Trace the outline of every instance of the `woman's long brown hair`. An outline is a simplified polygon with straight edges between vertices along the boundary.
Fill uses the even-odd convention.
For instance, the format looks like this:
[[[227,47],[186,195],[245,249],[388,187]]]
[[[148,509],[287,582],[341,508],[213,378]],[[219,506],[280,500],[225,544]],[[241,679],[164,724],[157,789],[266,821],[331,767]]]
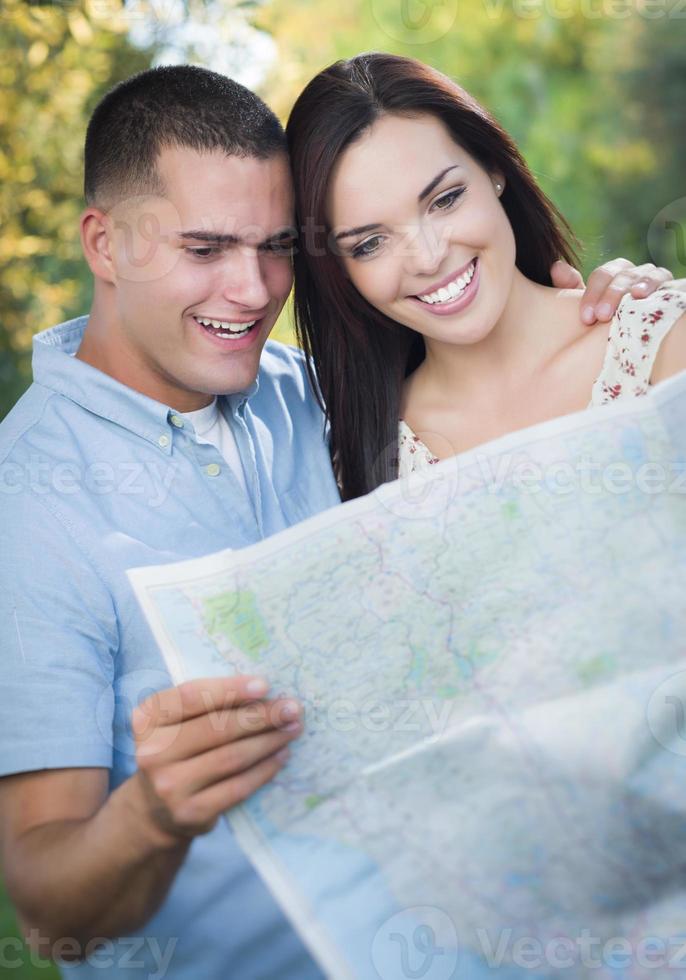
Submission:
[[[342,152],[382,115],[429,113],[444,123],[455,141],[489,172],[498,171],[506,179],[501,201],[514,232],[517,268],[532,281],[550,285],[550,267],[558,258],[577,264],[570,227],[538,186],[510,136],[476,100],[447,77],[416,60],[382,53],[369,53],[330,65],[308,84],[293,107],[286,129],[293,170],[300,241],[295,256],[295,313],[298,338],[312,365],[310,378],[329,419],[332,457],[343,500],[362,495],[398,475],[397,445],[400,400],[403,380],[424,357],[422,336],[382,314],[362,298],[343,271],[327,222],[326,203],[332,171]]]

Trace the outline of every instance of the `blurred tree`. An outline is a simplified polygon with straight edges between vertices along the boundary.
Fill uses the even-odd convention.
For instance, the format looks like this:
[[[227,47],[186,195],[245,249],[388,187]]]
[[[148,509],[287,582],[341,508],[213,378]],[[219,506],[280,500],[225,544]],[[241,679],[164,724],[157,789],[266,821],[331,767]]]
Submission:
[[[645,259],[669,267],[677,277],[686,277],[686,180],[684,176],[684,161],[686,157],[686,129],[684,113],[686,86],[686,15],[682,10],[679,18],[675,4],[674,19],[666,14],[652,22],[647,30],[634,30],[630,47],[617,62],[618,83],[623,96],[620,112],[624,127],[643,140],[654,162],[651,179],[642,181],[636,173],[626,180],[608,182],[608,207],[613,218],[610,234],[615,240],[625,242],[633,254],[643,254]]]
[[[38,3],[4,0],[0,22],[0,221],[2,228],[0,257],[0,418],[5,414],[30,381],[30,339],[35,332],[89,308],[89,275],[81,257],[78,235],[78,217],[82,204],[82,148],[86,122],[95,103],[112,84],[150,64],[152,51],[133,47],[127,39],[127,17],[120,0],[97,0],[93,2]]]

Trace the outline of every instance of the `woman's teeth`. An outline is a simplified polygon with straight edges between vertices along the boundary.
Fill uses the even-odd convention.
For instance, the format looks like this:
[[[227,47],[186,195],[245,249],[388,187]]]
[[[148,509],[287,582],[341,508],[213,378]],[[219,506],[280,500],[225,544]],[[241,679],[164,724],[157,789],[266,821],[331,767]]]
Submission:
[[[206,328],[212,329],[218,337],[225,338],[238,338],[244,336],[254,326],[257,321],[255,320],[245,323],[234,323],[226,321],[194,317],[197,323]]]
[[[447,285],[432,293],[416,296],[420,301],[431,304],[448,302],[453,300],[463,293],[473,277],[475,269],[475,260],[473,260],[466,272]]]

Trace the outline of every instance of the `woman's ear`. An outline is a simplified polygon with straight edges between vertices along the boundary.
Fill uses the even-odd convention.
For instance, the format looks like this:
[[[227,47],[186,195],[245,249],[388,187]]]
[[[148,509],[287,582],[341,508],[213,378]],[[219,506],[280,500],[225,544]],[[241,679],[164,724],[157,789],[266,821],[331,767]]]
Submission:
[[[505,185],[505,181],[503,176],[498,172],[496,172],[491,175],[492,182],[497,196],[500,197],[504,191]]]

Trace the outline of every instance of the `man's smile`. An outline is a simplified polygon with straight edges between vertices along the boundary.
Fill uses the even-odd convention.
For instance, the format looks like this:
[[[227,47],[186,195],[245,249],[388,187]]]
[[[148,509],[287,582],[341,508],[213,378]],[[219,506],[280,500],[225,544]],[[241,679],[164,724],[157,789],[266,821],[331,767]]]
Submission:
[[[254,319],[246,321],[232,321],[203,317],[195,315],[192,317],[200,326],[212,332],[218,337],[226,339],[236,339],[247,335],[258,321]]]

